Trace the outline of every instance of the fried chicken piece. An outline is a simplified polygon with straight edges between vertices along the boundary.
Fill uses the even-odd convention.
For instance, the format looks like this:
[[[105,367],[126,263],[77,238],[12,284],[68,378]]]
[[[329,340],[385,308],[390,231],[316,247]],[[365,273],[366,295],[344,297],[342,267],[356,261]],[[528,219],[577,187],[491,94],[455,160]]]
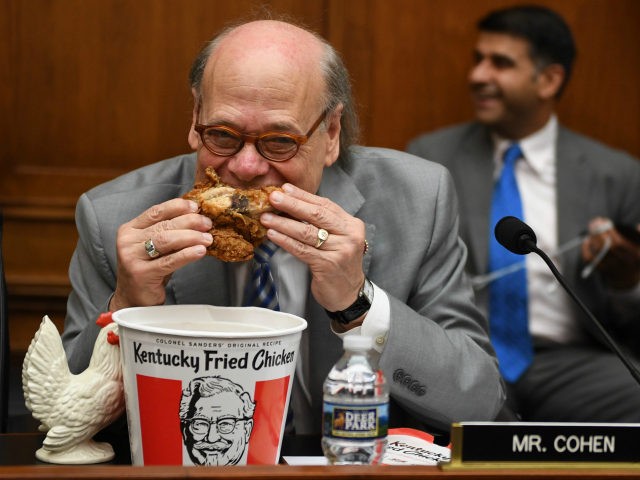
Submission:
[[[252,258],[254,248],[262,242],[266,234],[266,230],[259,221],[260,214],[275,210],[268,201],[269,194],[276,190],[282,190],[278,187],[270,186],[253,189],[241,189],[232,187],[221,182],[213,167],[207,167],[205,171],[208,178],[206,182],[198,182],[191,191],[183,196],[198,203],[201,213],[211,218],[213,222],[213,227],[210,231],[213,237],[213,242],[208,248],[208,254],[227,262],[248,260]]]
[[[237,232],[232,228],[213,228],[210,232],[213,236],[213,243],[207,248],[207,253],[220,259],[227,262],[250,260],[253,256],[254,246],[246,240]]]

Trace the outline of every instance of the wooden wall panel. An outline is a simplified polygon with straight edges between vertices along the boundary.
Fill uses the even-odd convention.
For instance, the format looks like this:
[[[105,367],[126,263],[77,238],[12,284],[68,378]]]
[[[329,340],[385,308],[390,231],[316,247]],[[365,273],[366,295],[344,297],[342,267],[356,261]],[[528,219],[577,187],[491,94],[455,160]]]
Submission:
[[[66,269],[77,239],[73,218],[75,202],[82,192],[123,172],[188,150],[187,138],[192,106],[187,77],[192,60],[207,40],[228,22],[258,14],[264,5],[276,12],[288,12],[319,31],[323,31],[325,2],[286,0],[260,1],[176,0],[4,0],[0,6],[0,58],[9,58],[9,68],[0,68],[0,132],[0,207],[5,211],[5,244],[3,249],[9,293],[12,349],[24,351],[44,314],[49,314],[61,327],[64,316],[65,299],[70,288]]]
[[[192,106],[187,77],[192,59],[207,40],[228,21],[250,14],[257,3],[248,1],[173,0],[4,0],[9,7],[10,28],[1,35],[8,43],[11,77],[6,87],[10,93],[5,131],[10,141],[0,146],[0,155],[7,174],[1,183],[0,202],[12,203],[27,196],[31,203],[50,205],[52,200],[63,205],[73,205],[78,195],[88,187],[127,170],[185,151]],[[290,11],[310,21],[314,27],[322,29],[322,2],[272,1],[273,9]]]
[[[475,21],[490,8],[518,2],[511,0],[158,0],[4,0],[0,5],[0,58],[8,58],[8,68],[0,68],[0,207],[5,211],[5,257],[10,298],[13,345],[23,350],[45,312],[60,322],[64,314],[64,299],[69,289],[66,267],[76,242],[73,212],[78,195],[92,186],[144,164],[187,151],[186,137],[192,108],[186,76],[192,60],[205,41],[228,22],[251,15],[265,5],[276,13],[290,13],[327,37],[342,54],[353,78],[356,97],[362,108],[363,143],[402,149],[415,134],[471,118],[466,82],[476,32]],[[575,32],[580,54],[574,76],[559,109],[562,121],[577,130],[640,155],[640,90],[635,86],[640,75],[640,3],[635,0],[539,0],[563,13]]]
[[[526,2],[511,0],[353,0],[332,3],[329,37],[336,41],[354,78],[355,89],[360,103],[364,130],[363,138],[366,143],[403,149],[409,139],[422,132],[470,119],[472,115],[466,80],[471,63],[477,19],[492,8]],[[640,89],[636,86],[640,75],[640,30],[636,26],[640,19],[640,3],[635,0],[539,0],[539,4],[551,6],[564,16],[574,32],[579,53],[573,77],[559,105],[560,119],[569,127],[640,156]]]

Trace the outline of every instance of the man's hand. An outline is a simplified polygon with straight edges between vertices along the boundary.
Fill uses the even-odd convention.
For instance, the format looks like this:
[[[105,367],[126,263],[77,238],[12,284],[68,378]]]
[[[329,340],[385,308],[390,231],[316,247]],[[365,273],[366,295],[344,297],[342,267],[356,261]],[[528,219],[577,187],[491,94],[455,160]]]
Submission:
[[[599,217],[592,220],[589,225],[590,234],[584,241],[582,245],[582,252],[583,260],[587,263],[594,261],[598,257],[598,253],[609,243],[608,252],[595,267],[609,287],[620,290],[634,288],[640,281],[640,246],[625,238],[614,226],[610,220]],[[640,225],[635,227],[640,229]]]
[[[326,309],[330,311],[342,310],[348,307],[356,300],[364,279],[362,264],[365,242],[365,226],[362,221],[348,214],[340,207],[328,199],[311,194],[290,184],[284,184],[282,192],[272,192],[269,201],[284,215],[265,214],[261,215],[261,222],[268,230],[267,234],[269,239],[308,265],[311,273],[311,291],[315,299]],[[319,239],[318,234],[320,229],[326,230],[329,234],[327,239],[316,249]]]
[[[158,305],[164,303],[165,297],[164,288],[172,273],[181,267],[202,258],[206,253],[206,247],[212,243],[212,237],[208,232],[212,227],[211,220],[207,217],[196,213],[198,209],[197,203],[184,199],[176,198],[150,208],[137,217],[121,226],[118,230],[116,243],[118,262],[117,283],[114,295],[110,303],[110,310],[115,311],[124,307]],[[144,246],[146,240],[152,240],[153,244],[160,255],[152,259],[147,253]]]

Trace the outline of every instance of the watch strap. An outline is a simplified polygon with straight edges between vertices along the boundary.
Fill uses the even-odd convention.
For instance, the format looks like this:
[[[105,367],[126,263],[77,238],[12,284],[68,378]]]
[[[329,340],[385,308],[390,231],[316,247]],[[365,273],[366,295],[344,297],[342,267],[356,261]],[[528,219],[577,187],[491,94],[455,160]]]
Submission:
[[[371,303],[372,299],[369,298],[365,292],[365,289],[372,292],[373,288],[369,280],[365,278],[363,286],[360,290],[357,298],[353,304],[343,310],[333,312],[325,309],[328,316],[340,324],[347,324],[365,314],[371,307]]]

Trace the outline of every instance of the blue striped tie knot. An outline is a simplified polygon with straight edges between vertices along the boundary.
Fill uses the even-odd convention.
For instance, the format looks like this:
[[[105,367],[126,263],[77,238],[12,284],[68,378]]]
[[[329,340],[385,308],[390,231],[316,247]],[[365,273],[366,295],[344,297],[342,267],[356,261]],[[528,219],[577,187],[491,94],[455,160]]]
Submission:
[[[276,251],[278,247],[269,241],[265,241],[259,246],[255,248],[250,277],[245,288],[243,306],[255,306],[280,311],[277,293],[270,266],[270,260],[272,256]]]

